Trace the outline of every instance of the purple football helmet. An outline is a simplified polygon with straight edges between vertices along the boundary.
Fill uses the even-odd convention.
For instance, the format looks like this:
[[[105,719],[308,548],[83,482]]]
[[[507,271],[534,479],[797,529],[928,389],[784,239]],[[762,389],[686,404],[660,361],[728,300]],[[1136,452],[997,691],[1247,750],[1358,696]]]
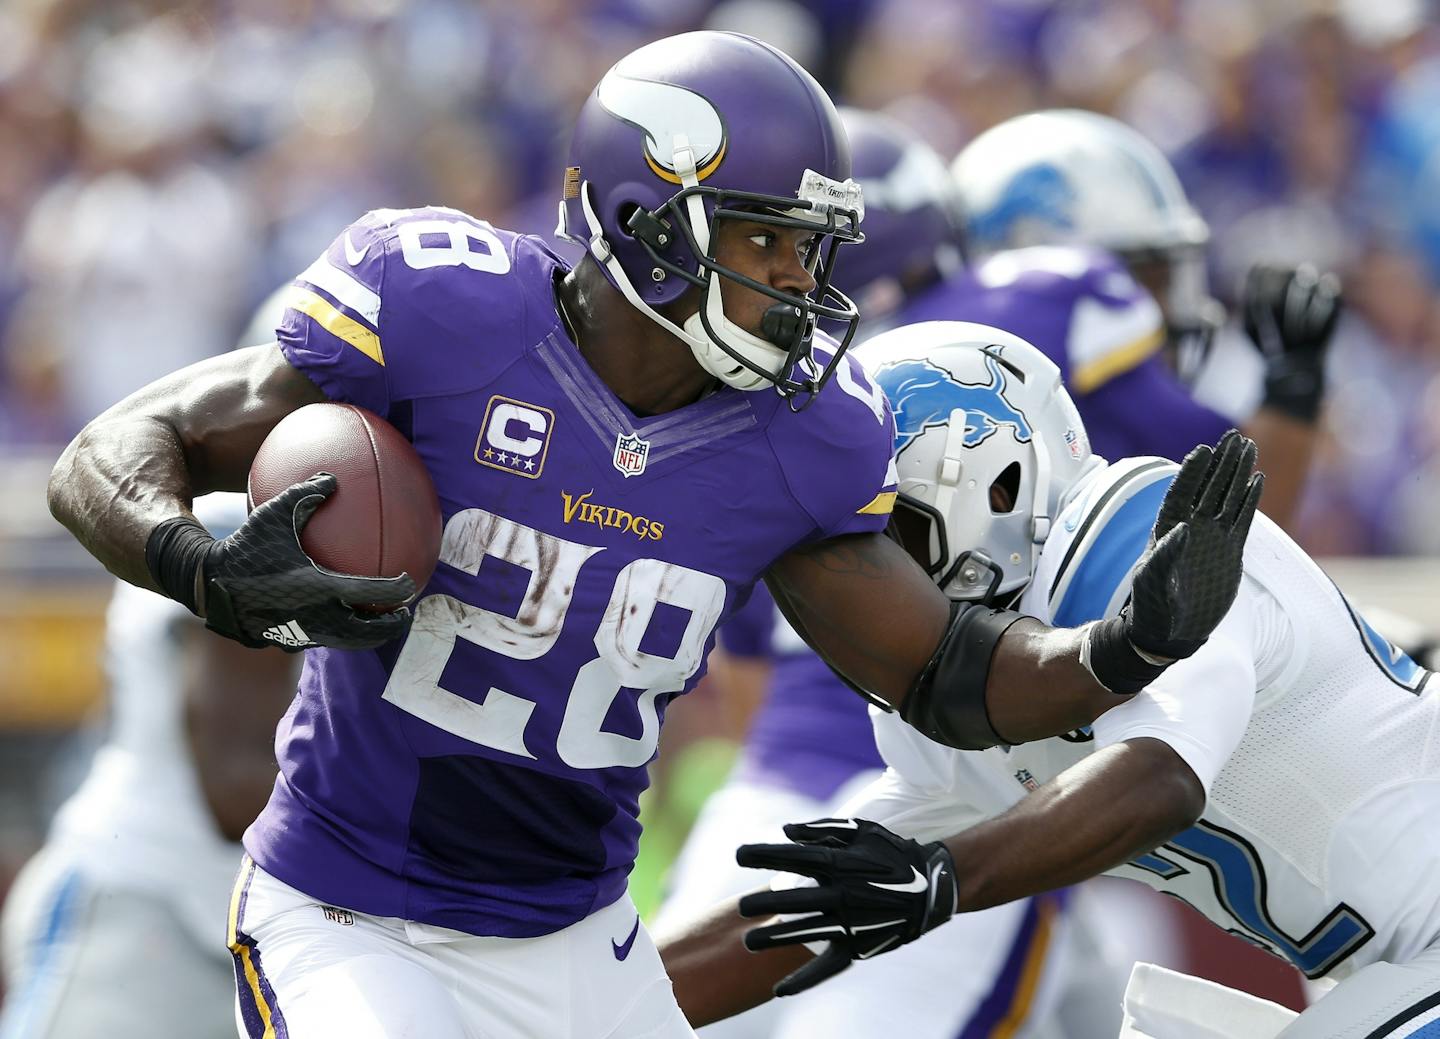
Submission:
[[[830,98],[808,73],[777,49],[738,33],[701,31],[659,40],[628,54],[608,72],[583,106],[574,131],[557,232],[585,247],[614,286],[641,312],[687,343],[704,369],[742,390],[774,386],[786,398],[815,393],[828,380],[853,335],[859,315],[853,303],[830,284],[839,244],[861,240],[862,195],[850,177],[850,150]],[[783,292],[715,263],[716,231],[724,219],[744,219],[813,233],[805,262],[818,286],[807,296]],[[720,291],[723,276],[776,300],[765,316],[764,337],[746,331],[725,317]],[[822,366],[811,353],[817,317],[837,326],[840,349]],[[702,291],[700,309],[680,326],[658,312],[694,286]]]
[[[958,198],[944,158],[912,130],[890,116],[844,106],[838,110],[852,149],[852,176],[862,187],[866,206],[863,244],[846,251],[842,280],[845,291],[860,303],[867,321],[901,304],[906,294],[956,270],[961,260]]]

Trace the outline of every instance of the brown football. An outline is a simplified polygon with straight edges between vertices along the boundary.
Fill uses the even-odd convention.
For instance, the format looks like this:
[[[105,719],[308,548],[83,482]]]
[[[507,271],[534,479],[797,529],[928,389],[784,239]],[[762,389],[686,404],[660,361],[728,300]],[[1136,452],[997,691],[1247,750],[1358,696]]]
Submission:
[[[422,590],[437,565],[442,533],[442,518],[433,481],[415,449],[395,427],[368,410],[351,404],[328,402],[303,406],[282,419],[266,437],[252,463],[248,479],[248,497],[252,508],[290,486],[323,471],[335,474],[338,489],[320,505],[301,532],[301,547],[323,568],[343,574],[372,577],[394,577],[407,572]]]

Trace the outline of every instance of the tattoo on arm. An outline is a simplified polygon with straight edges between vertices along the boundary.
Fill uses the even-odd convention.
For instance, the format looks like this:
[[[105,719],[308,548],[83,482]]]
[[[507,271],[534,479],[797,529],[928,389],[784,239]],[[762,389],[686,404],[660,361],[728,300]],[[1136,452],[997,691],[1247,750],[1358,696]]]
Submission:
[[[939,641],[949,619],[949,604],[938,588],[898,545],[879,533],[846,535],[791,549],[765,576],[782,612],[802,636],[851,687],[865,690],[892,705],[899,704]]]
[[[888,552],[876,551],[874,539],[869,536],[844,536],[807,544],[792,551],[791,556],[804,560],[828,572],[838,574],[853,574],[872,579],[883,579],[893,571],[894,556]]]

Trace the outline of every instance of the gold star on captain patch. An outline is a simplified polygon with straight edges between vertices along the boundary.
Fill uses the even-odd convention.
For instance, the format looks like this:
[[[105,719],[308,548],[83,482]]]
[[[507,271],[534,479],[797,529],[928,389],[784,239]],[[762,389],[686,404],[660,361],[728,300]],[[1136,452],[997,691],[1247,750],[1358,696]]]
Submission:
[[[487,447],[484,452],[483,455],[485,459],[492,459],[495,453],[492,448]]]

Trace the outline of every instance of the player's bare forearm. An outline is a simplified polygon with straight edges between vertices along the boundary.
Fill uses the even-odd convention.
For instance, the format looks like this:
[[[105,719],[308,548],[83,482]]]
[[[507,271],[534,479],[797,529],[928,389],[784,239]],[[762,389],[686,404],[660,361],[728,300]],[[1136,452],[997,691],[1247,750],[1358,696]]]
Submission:
[[[145,542],[156,524],[177,515],[189,514],[193,496],[213,490],[243,489],[250,462],[266,434],[285,415],[301,405],[326,399],[312,383],[288,363],[274,344],[234,352],[189,366],[144,387],[90,422],[63,452],[51,475],[48,494],[51,511],[106,568],[125,581],[158,591],[144,562]]]
[[[1138,738],[1103,749],[1075,765],[1025,798],[1011,810],[944,841],[955,860],[960,912],[975,911],[1083,881],[1148,852],[1193,823],[1205,807],[1205,792],[1198,778],[1168,745],[1156,739]]]
[[[845,535],[794,549],[776,563],[766,575],[767,584],[785,616],[830,665],[856,685],[898,707],[941,640],[949,619],[949,605],[943,594],[903,549],[882,534]]]
[[[772,985],[810,959],[810,951],[799,945],[753,953],[743,948],[743,933],[756,925],[756,921],[739,916],[737,896],[721,904],[680,930],[658,936],[656,941],[679,1004],[691,1026],[700,1027],[735,1015],[772,999]]]
[[[51,512],[110,572],[130,583],[158,591],[144,561],[144,544],[150,530],[164,519],[187,511],[194,494],[181,448],[171,428],[153,417],[127,413],[124,401],[86,426],[64,451],[51,474],[48,495]]]
[[[1287,531],[1291,530],[1295,513],[1304,489],[1318,437],[1316,427],[1275,409],[1262,407],[1245,423],[1244,432],[1254,440],[1264,461],[1266,478],[1264,494],[1265,514]]]
[[[1066,733],[1092,723],[1099,716],[1130,699],[1102,687],[1079,659],[1084,629],[1052,628],[1028,617],[1012,624],[1001,638],[990,661],[990,669],[986,685],[986,708],[994,729],[1010,744],[1019,744]]]

